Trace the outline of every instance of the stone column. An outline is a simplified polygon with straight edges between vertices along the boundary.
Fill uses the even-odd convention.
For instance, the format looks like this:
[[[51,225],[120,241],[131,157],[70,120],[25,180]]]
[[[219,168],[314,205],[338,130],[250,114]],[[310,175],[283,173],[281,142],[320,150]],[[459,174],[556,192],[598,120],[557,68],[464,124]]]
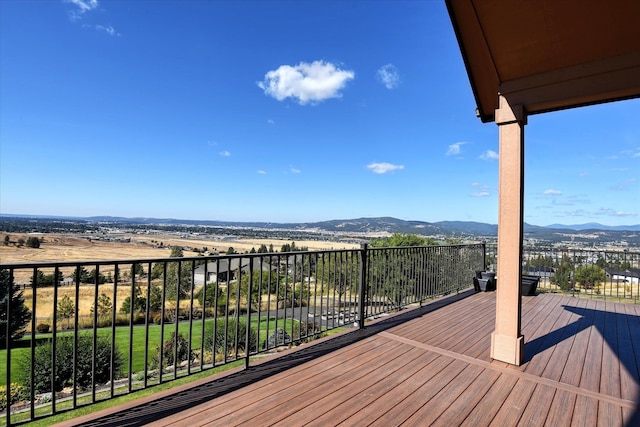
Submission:
[[[495,121],[499,128],[499,201],[498,224],[498,257],[496,311],[496,329],[492,335],[491,358],[516,365],[522,364],[524,357],[524,338],[521,334],[521,282],[523,227],[524,175],[524,127],[526,123],[526,113],[521,105],[510,105],[506,98],[500,94],[499,106],[495,114]]]

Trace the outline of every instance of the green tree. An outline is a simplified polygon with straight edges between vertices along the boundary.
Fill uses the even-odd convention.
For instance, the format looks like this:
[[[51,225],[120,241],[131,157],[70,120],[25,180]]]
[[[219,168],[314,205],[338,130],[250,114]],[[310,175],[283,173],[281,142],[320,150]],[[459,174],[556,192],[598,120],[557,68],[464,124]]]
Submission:
[[[41,270],[37,270],[36,274],[31,276],[30,281],[31,287],[33,288],[35,283],[38,287],[44,287],[45,285],[45,274]],[[36,281],[36,277],[37,279],[37,284]]]
[[[26,246],[32,248],[39,248],[41,243],[40,239],[34,236],[31,236],[27,238],[26,242]]]
[[[392,236],[388,237],[374,239],[370,242],[370,246],[375,248],[382,247],[405,247],[424,246],[437,245],[438,243],[435,239],[414,234],[394,233]]]
[[[338,307],[343,307],[343,300],[346,296],[348,292],[352,292],[356,291],[359,279],[359,263],[355,254],[351,252],[341,252],[337,253],[331,253],[323,254],[318,261],[317,274],[327,283],[327,287],[337,294],[338,298]],[[287,299],[295,297],[288,289]]]
[[[158,346],[156,349],[156,355],[153,357],[151,366],[154,370],[160,368],[160,360],[162,356],[162,369],[175,364],[178,365],[183,361],[190,360],[192,359],[189,348],[189,343],[182,333],[178,333],[176,338],[175,331],[171,333],[171,337],[165,341],[163,346]]]
[[[151,278],[152,280],[156,280],[162,278],[163,273],[164,269],[163,265],[164,264],[159,262],[154,264],[151,271]]]
[[[267,253],[268,251],[268,249],[266,245],[265,244],[261,244],[257,251],[259,253]]]
[[[216,282],[212,282],[207,284],[196,293],[195,297],[203,308],[210,307],[216,307],[218,314],[225,314],[227,303],[227,294],[224,288],[218,288],[216,293]]]
[[[131,271],[130,273],[131,277],[141,276],[145,274],[143,265],[139,263],[133,263],[131,267]]]
[[[74,282],[85,283],[89,283],[90,281],[89,276],[89,272],[83,267],[79,266],[74,270],[73,274],[73,278]]]
[[[184,298],[188,295],[191,288],[191,270],[187,266],[188,264],[179,261],[175,262],[167,262],[166,275],[167,273],[166,281],[165,298],[168,300],[175,300],[178,298]],[[182,248],[175,246],[172,249],[170,256],[172,258],[183,258],[183,253]]]
[[[552,257],[548,256],[539,255],[535,258],[530,260],[525,264],[529,267],[534,268],[540,267],[545,268],[552,268],[554,264],[553,259]]]
[[[595,287],[600,283],[606,281],[606,274],[603,269],[596,265],[581,265],[576,268],[575,275],[575,279],[577,283],[585,289],[591,289]]]
[[[58,303],[57,312],[57,317],[60,319],[67,319],[67,327],[69,327],[71,317],[73,317],[75,313],[75,306],[73,302],[69,296],[65,294]]]
[[[0,348],[5,348],[7,337],[7,321],[9,324],[9,339],[13,342],[21,338],[25,332],[24,328],[31,318],[31,312],[26,306],[23,294],[18,288],[8,270],[0,270]],[[7,317],[8,306],[9,300],[11,308],[11,315]]]
[[[177,246],[173,246],[172,248],[169,256],[173,258],[183,257],[184,255],[183,250],[181,247]]]
[[[207,322],[205,326],[205,331],[204,350],[211,350],[217,354],[231,354],[235,352],[246,352],[247,348],[247,343],[246,339],[247,329],[246,321],[243,319],[227,318],[226,321],[222,319],[216,323],[215,335],[213,328],[213,322]],[[248,350],[251,352],[256,351],[258,343],[258,335],[256,330],[250,324]]]
[[[308,247],[305,246],[297,247],[294,241],[293,241],[289,244],[290,243],[283,244],[281,248],[281,252],[301,252],[308,251]]]
[[[369,282],[377,284],[372,292],[388,301],[396,308],[400,308],[409,295],[417,295],[421,292],[418,283],[423,282],[432,283],[436,277],[453,281],[452,273],[457,270],[451,265],[459,261],[460,251],[458,249],[457,258],[454,250],[444,250],[440,252],[433,252],[425,264],[419,261],[424,258],[424,254],[419,247],[438,245],[438,240],[414,234],[396,233],[389,237],[373,239],[369,245],[373,248],[407,248],[390,251],[372,251],[369,260],[371,266]],[[446,283],[441,283],[442,287],[447,287]]]
[[[138,312],[140,313],[146,311],[146,298],[142,297],[142,292],[140,287],[136,285],[134,293],[134,312]],[[128,296],[124,299],[119,312],[127,314],[131,312],[131,296]]]
[[[96,275],[98,275],[98,279],[97,283],[99,284],[103,284],[108,282],[108,280],[106,276],[101,273],[97,273],[96,269],[92,269],[88,274],[86,278],[84,283],[96,283]]]
[[[42,393],[51,392],[52,371],[51,366],[52,355],[51,340],[48,340],[36,346],[35,350],[34,371],[31,370],[31,359],[29,351],[23,357],[18,359],[18,367],[16,374],[19,383],[29,387],[31,374],[33,374],[35,393]],[[123,364],[123,357],[116,348],[112,360],[111,349],[111,337],[107,335],[98,335],[95,353],[95,384],[102,384],[111,380],[111,363],[114,367],[113,380],[121,376]],[[73,335],[58,335],[56,343],[56,353],[55,357],[56,373],[54,380],[54,391],[61,391],[65,386],[73,385],[74,345]],[[94,356],[93,345],[93,336],[89,334],[79,334],[75,357],[77,365],[75,384],[80,387],[90,387],[92,383],[93,360]]]
[[[569,257],[565,253],[561,259],[560,263],[558,265],[555,269],[553,277],[551,277],[551,283],[557,286],[564,291],[570,291],[573,287],[573,277],[574,267],[573,263]]]
[[[9,235],[5,235],[4,240],[4,245],[7,246],[9,245],[10,241],[10,237]]]
[[[251,302],[253,310],[257,310],[261,302],[261,296],[264,294],[275,293],[279,283],[278,275],[274,272],[271,273],[255,269],[252,274],[251,287]],[[247,271],[242,273],[240,281],[240,296],[246,298],[249,293],[250,274]],[[237,282],[231,284],[229,287],[229,292],[231,295],[235,295],[237,291]],[[236,272],[236,277],[238,277],[238,272]]]
[[[56,286],[60,283],[64,281],[64,276],[62,272],[58,270],[57,274],[57,278],[55,272],[53,272],[49,274],[45,274],[44,277],[44,281],[43,281],[41,286]]]
[[[149,296],[149,311],[157,311],[161,310],[162,306],[162,291],[160,287],[156,285],[152,285],[150,289]]]
[[[226,252],[227,256],[228,255],[236,254],[237,253],[233,247],[229,247]]]
[[[109,316],[112,311],[112,305],[111,298],[106,295],[105,293],[101,293],[98,299],[97,310],[97,314],[101,317]],[[94,313],[94,307],[93,304],[89,312],[92,314]]]

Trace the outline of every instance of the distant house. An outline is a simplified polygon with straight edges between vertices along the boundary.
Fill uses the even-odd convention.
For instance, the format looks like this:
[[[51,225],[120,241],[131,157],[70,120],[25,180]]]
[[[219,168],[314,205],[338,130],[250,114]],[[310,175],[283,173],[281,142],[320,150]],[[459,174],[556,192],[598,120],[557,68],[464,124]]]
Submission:
[[[195,285],[204,285],[205,283],[220,282],[226,282],[235,280],[237,271],[240,270],[244,273],[249,273],[251,266],[251,258],[225,258],[209,262],[205,265],[201,265],[196,268],[194,272],[194,281]],[[265,262],[260,263],[259,259],[254,258],[254,264],[253,269],[258,270],[262,267],[262,271],[269,271],[272,267]]]
[[[524,267],[524,274],[536,276],[547,279],[549,279],[554,276],[554,268],[548,267],[536,266],[538,267]]]
[[[605,272],[607,277],[611,282],[615,282],[633,284],[637,285],[640,284],[640,269],[628,269],[624,270],[606,270]]]

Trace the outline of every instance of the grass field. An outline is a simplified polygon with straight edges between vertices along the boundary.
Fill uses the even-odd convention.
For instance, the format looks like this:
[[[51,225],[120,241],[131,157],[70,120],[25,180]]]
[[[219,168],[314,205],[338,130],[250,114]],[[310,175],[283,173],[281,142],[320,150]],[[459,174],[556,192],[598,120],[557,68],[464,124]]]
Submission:
[[[139,373],[144,371],[145,359],[146,328],[142,325],[133,327],[132,344],[131,373]],[[267,331],[272,332],[277,327],[290,331],[293,327],[293,322],[290,318],[285,322],[281,319],[276,323],[275,319],[262,318],[259,323],[256,317],[251,318],[251,327],[260,333],[258,343],[260,347],[267,337]],[[129,375],[129,354],[130,332],[129,327],[117,327],[115,337],[116,348],[120,351],[125,363],[123,367],[123,376]],[[192,350],[200,352],[202,332],[203,325],[209,328],[213,327],[214,319],[208,319],[204,321],[200,320],[192,322],[191,337]],[[148,326],[148,363],[150,363],[160,343],[162,329],[160,325],[153,325]],[[27,337],[22,340],[25,346],[13,349],[11,354],[12,362],[12,373],[18,359],[29,357],[30,353],[29,343],[31,338]],[[4,384],[6,379],[6,366],[7,350],[0,350],[0,384]],[[166,324],[164,328],[164,341],[168,340],[176,329],[176,324]],[[187,338],[189,335],[189,322],[179,322],[177,331]],[[111,328],[99,328],[97,334],[103,336],[111,336]],[[36,339],[44,341],[51,338],[51,334],[38,334]],[[71,335],[73,332],[60,332],[57,336]],[[91,331],[80,331],[80,335]]]

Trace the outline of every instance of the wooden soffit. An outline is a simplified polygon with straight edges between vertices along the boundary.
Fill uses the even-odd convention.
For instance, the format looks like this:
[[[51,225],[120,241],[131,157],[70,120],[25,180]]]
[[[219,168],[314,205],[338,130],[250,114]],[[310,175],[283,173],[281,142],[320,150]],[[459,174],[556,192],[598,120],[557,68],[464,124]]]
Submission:
[[[527,115],[610,101],[640,97],[640,0],[445,0],[461,50],[478,108],[477,113],[483,122],[495,121],[494,113],[498,105],[498,94],[504,95],[511,105],[522,105]]]

